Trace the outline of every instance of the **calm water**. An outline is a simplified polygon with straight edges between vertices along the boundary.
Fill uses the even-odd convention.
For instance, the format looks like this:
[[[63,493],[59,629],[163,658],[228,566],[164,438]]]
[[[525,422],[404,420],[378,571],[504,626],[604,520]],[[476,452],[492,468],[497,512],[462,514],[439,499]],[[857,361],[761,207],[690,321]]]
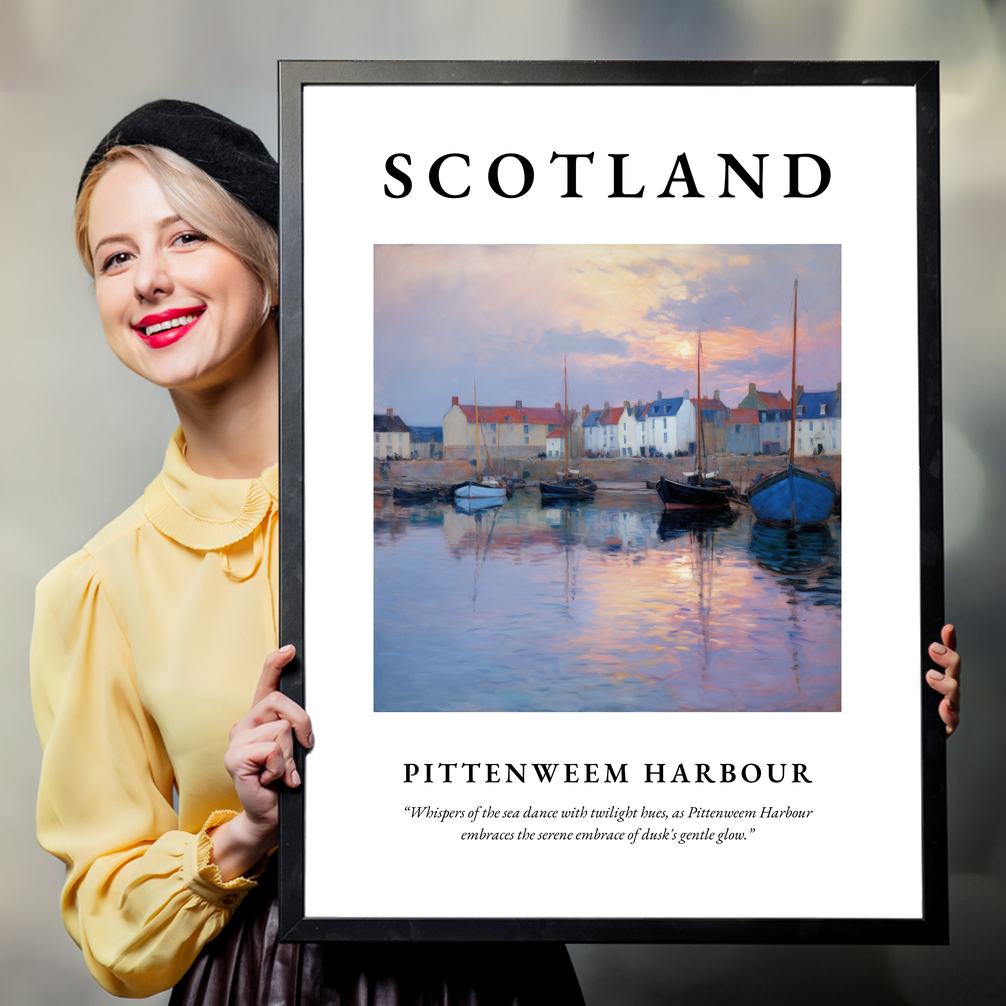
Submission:
[[[656,493],[598,493],[595,502],[542,507],[537,491],[519,491],[501,507],[469,513],[444,503],[403,504],[375,496],[375,708],[382,711],[573,710],[836,710],[840,708],[840,520],[813,531],[789,532],[758,525],[748,511],[710,516],[664,515]]]

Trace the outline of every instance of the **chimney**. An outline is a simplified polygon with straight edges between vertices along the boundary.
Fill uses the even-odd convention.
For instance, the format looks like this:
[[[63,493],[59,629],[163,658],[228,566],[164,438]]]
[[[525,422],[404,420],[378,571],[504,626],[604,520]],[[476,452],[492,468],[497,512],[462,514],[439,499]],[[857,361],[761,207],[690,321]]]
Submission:
[[[720,396],[720,392],[717,388],[714,392],[713,399],[717,401],[719,400]]]
[[[627,410],[631,409],[631,403],[627,400],[623,400],[623,407],[626,411]]]
[[[561,404],[557,402],[556,402],[554,406],[554,407],[557,411],[561,411]]]
[[[796,402],[798,404],[804,393],[804,387],[801,385],[797,385],[796,390]]]
[[[841,383],[840,380],[837,384],[836,393],[836,399],[840,399],[841,397]]]
[[[586,419],[591,411],[589,404],[583,406],[581,415],[583,420],[587,420]]]
[[[394,417],[394,409],[392,408],[387,408],[386,411],[387,415],[392,418]]]
[[[606,411],[610,409],[610,405],[608,401],[604,401],[604,410]]]
[[[683,390],[683,396],[682,396],[685,401],[689,400],[689,392],[687,388]]]
[[[662,393],[659,389],[657,392],[657,401],[662,400]]]
[[[755,383],[751,382],[753,383],[749,383],[749,394],[756,394],[756,387]]]
[[[522,410],[522,401],[520,400],[516,400],[515,404],[515,408],[518,410]]]
[[[458,396],[452,396],[452,406],[458,406],[459,404],[459,400]]]

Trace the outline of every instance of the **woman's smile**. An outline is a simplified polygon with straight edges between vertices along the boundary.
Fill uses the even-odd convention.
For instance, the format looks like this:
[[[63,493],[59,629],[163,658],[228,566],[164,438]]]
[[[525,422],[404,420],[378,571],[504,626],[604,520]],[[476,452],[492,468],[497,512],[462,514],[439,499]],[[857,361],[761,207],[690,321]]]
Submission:
[[[173,309],[145,316],[133,326],[134,331],[152,348],[161,348],[176,342],[185,336],[191,330],[205,310],[205,306]]]

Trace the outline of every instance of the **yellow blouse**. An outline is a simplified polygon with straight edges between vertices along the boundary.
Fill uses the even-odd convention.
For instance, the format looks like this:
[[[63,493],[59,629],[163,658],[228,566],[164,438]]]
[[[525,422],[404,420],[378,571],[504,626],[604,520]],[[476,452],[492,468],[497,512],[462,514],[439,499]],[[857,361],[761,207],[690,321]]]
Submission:
[[[37,814],[39,843],[67,865],[61,903],[65,926],[83,951],[89,969],[103,988],[119,996],[145,997],[171,987],[185,974],[203,945],[217,935],[255,881],[242,877],[226,883],[209,859],[211,846],[206,830],[236,814],[241,807],[223,762],[230,727],[248,712],[265,655],[276,646],[278,583],[278,468],[272,467],[255,480],[218,480],[194,474],[184,459],[184,440],[179,429],[170,442],[163,469],[138,502],[45,577],[38,586],[31,654],[32,695],[36,722],[44,750]]]

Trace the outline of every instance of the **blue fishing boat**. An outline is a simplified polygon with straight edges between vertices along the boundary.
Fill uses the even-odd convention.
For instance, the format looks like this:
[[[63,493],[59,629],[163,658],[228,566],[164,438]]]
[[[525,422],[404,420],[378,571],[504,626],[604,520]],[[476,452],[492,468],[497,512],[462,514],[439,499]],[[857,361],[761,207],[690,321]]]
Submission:
[[[831,475],[824,471],[801,468],[795,465],[796,362],[798,285],[796,279],[794,285],[793,341],[792,356],[792,388],[790,406],[789,463],[785,469],[759,476],[748,490],[747,500],[759,521],[781,527],[798,528],[822,524],[827,520],[835,504],[838,490]]]
[[[821,524],[828,520],[835,502],[837,489],[831,476],[826,472],[819,470],[808,470],[789,464],[784,470],[762,476],[748,491],[748,501],[759,521],[783,527],[801,527]]]

